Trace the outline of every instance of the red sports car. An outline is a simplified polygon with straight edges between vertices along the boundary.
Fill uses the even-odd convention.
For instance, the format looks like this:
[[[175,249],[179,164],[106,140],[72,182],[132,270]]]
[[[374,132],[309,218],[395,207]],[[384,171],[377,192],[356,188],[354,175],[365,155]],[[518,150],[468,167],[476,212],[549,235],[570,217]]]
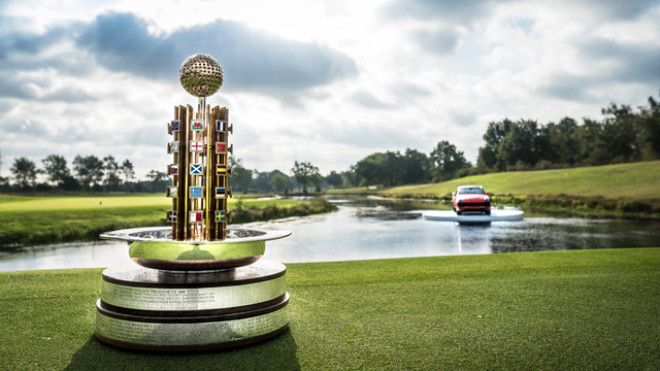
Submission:
[[[491,208],[491,204],[490,195],[485,192],[481,186],[460,186],[452,195],[453,208],[457,215],[460,215],[464,213],[482,213],[490,216]]]

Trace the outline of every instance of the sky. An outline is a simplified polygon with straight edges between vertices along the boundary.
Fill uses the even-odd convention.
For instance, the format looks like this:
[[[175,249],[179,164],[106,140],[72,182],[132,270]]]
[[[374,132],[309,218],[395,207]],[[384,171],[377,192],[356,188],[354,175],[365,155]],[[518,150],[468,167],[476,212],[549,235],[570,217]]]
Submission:
[[[224,85],[206,103],[228,108],[235,132],[228,138],[244,167],[264,171],[279,170],[290,174],[294,161],[310,161],[325,176],[331,171],[344,171],[373,152],[416,150],[429,154],[440,140],[448,140],[474,164],[489,121],[533,119],[544,125],[564,117],[602,119],[601,109],[613,102],[637,107],[646,105],[649,95],[657,98],[660,91],[660,1],[585,0],[519,1],[367,0],[187,1],[0,0],[0,175],[9,176],[14,159],[25,156],[41,167],[41,160],[51,154],[64,155],[70,165],[76,155],[114,156],[119,163],[128,158],[134,165],[138,179],[151,170],[165,171],[169,162],[167,125],[177,105],[196,105],[197,99],[182,90],[177,73],[184,59],[201,52],[215,57],[224,68]]]

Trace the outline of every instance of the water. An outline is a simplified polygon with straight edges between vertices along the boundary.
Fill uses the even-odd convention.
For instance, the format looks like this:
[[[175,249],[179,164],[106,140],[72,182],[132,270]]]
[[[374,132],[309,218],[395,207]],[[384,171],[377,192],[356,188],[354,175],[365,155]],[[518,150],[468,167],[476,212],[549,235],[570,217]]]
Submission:
[[[402,203],[391,204],[384,200],[336,201],[340,210],[334,213],[306,217],[245,224],[240,227],[292,230],[292,236],[282,239],[268,242],[264,258],[285,263],[337,261],[429,256],[483,254],[528,251],[640,247],[660,247],[660,222],[635,220],[560,218],[537,216],[527,216],[521,222],[501,222],[488,225],[460,225],[453,222],[436,222],[424,220],[418,212],[406,210],[413,206]],[[51,245],[9,254],[0,255],[0,271],[69,268],[96,268],[120,265],[129,262],[127,242],[105,241]]]

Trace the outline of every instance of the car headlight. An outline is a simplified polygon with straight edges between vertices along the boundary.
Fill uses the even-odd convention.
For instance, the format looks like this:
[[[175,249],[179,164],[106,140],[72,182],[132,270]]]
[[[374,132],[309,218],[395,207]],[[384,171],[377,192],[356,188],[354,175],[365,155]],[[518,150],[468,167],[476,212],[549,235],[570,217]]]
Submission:
[[[483,200],[486,201],[490,201],[490,200],[489,196],[485,196]]]

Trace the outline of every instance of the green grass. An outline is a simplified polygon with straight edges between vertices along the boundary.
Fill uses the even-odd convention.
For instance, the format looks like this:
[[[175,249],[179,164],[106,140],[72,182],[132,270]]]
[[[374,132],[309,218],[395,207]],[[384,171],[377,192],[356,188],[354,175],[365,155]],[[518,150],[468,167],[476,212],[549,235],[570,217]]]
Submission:
[[[352,369],[468,369],[600,370],[605,369],[660,370],[660,249],[641,249],[593,250],[444,257],[288,265],[287,283],[290,294],[290,330],[270,341],[236,350],[182,355],[143,353],[113,348],[97,341],[93,336],[95,302],[100,294],[101,270],[61,270],[0,273],[0,369],[17,370],[86,369],[281,369],[285,370]]]
[[[330,194],[369,194],[397,198],[419,198],[451,200],[451,194],[460,185],[475,184],[484,186],[485,190],[494,195],[493,200],[495,204],[517,205],[543,211],[575,212],[579,214],[624,216],[629,217],[660,217],[660,161],[554,170],[504,172],[466,177],[438,183],[401,186],[376,190],[357,188],[342,190],[332,190]]]
[[[440,183],[396,187],[381,192],[388,195],[413,194],[427,194],[441,196],[448,194],[456,190],[457,186],[468,184],[480,184],[489,192],[496,194],[507,194],[520,196],[533,195],[565,195],[612,198],[626,197],[631,199],[640,200],[660,198],[660,161],[625,164],[567,169],[531,171],[520,171],[488,174],[466,177]]]
[[[0,200],[0,238],[0,250],[12,249],[25,244],[38,244],[82,240],[97,240],[100,233],[117,229],[167,225],[165,217],[167,210],[172,208],[172,201],[162,195],[106,196],[59,196],[29,197],[1,195]],[[268,200],[231,198],[228,205],[229,209],[237,208],[235,222],[247,221],[331,211],[329,204],[320,204],[316,202],[282,199],[272,199]]]

